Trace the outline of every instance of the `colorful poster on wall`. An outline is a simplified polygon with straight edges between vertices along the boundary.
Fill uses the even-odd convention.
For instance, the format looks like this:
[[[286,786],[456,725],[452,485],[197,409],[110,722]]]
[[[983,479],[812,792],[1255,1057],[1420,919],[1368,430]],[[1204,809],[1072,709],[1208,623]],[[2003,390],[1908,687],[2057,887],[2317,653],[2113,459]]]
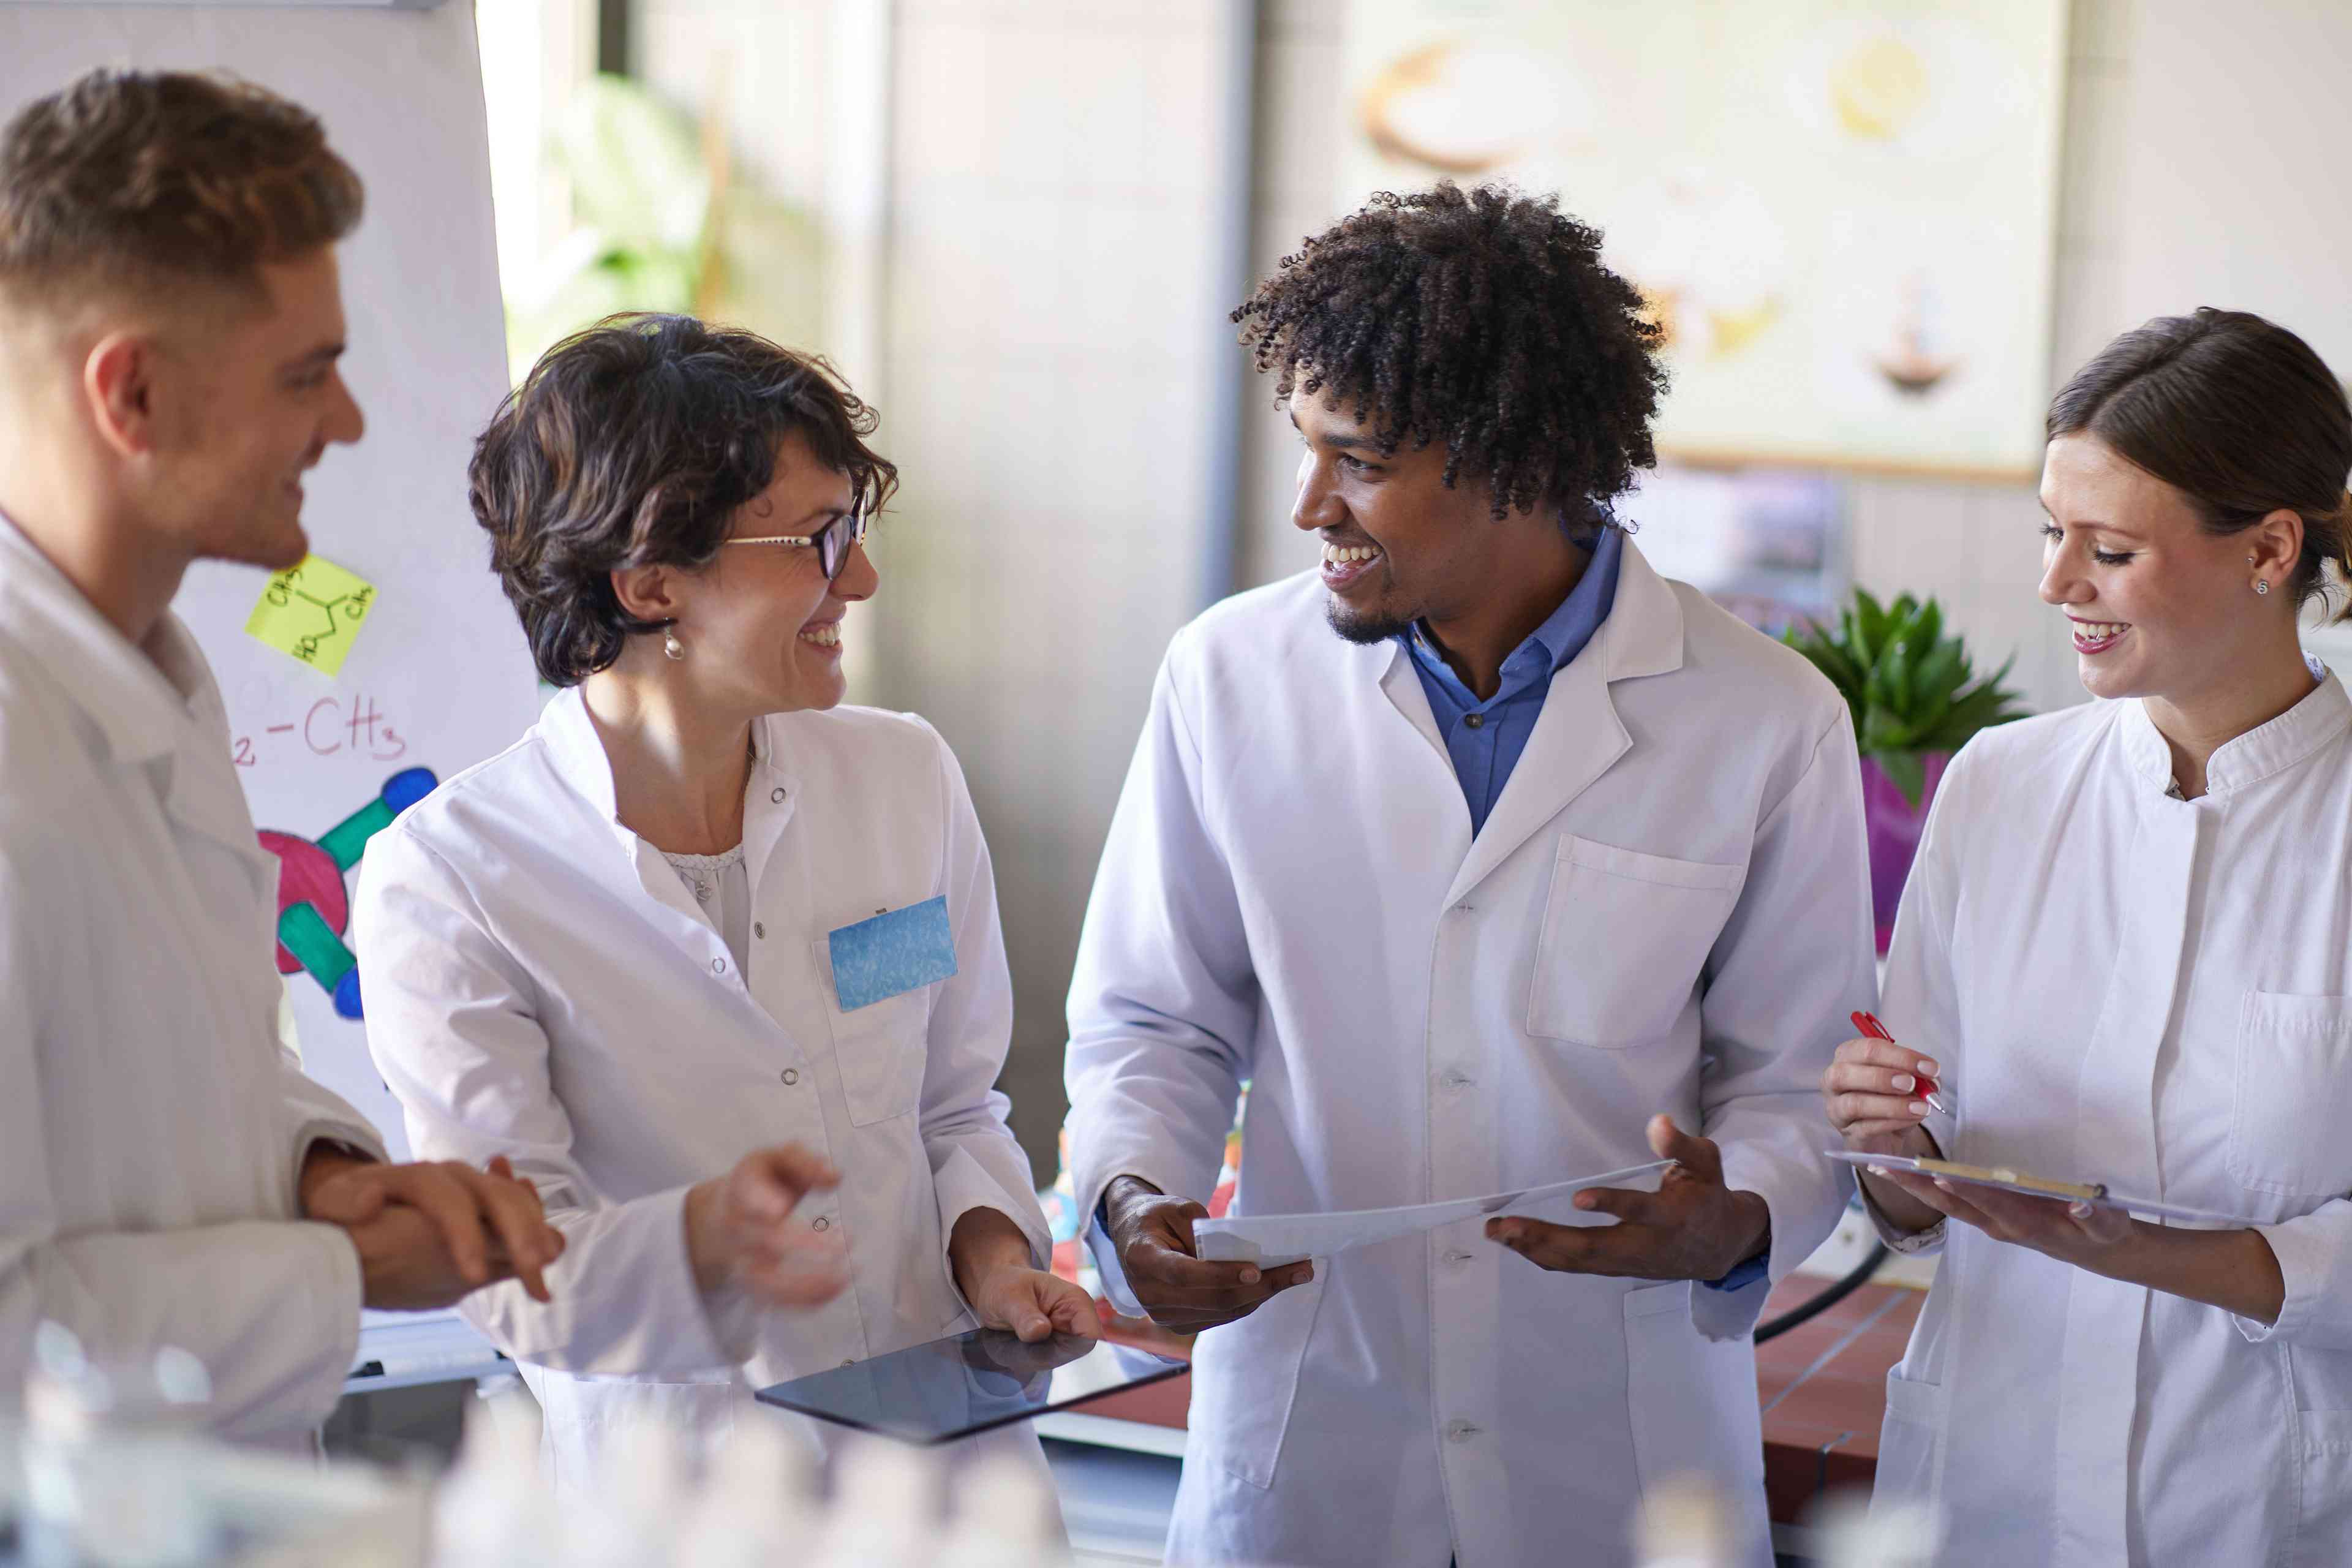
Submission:
[[[1376,190],[1497,179],[1560,197],[1563,209],[1603,229],[1609,260],[1641,287],[1665,334],[1674,386],[1658,427],[1662,451],[1696,461],[1789,463],[2004,478],[2035,471],[2046,396],[2066,0],[1979,0],[1966,7],[1897,0],[1352,0],[1346,53],[1341,199],[1351,208]]]

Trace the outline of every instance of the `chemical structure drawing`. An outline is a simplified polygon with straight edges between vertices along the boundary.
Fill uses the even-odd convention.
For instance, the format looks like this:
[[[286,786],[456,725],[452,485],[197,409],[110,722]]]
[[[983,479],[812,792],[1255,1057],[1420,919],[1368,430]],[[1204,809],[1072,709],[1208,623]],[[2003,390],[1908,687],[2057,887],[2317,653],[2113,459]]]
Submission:
[[[273,584],[268,592],[272,604],[280,608],[291,608],[297,600],[316,611],[315,628],[301,631],[293,637],[292,653],[306,663],[316,661],[323,642],[341,635],[346,624],[355,625],[363,618],[374,591],[365,587],[325,600],[291,584]],[[310,623],[311,617],[306,613],[303,620]]]
[[[345,874],[360,860],[370,839],[405,809],[437,787],[437,775],[420,766],[391,774],[378,795],[313,842],[278,830],[260,830],[258,839],[280,861],[277,963],[281,974],[306,972],[331,995],[337,1015],[354,1021],[363,1017],[356,961],[345,942],[350,910]]]
[[[328,676],[338,675],[355,640],[377,604],[378,587],[347,569],[314,555],[270,577],[246,624],[246,634]]]

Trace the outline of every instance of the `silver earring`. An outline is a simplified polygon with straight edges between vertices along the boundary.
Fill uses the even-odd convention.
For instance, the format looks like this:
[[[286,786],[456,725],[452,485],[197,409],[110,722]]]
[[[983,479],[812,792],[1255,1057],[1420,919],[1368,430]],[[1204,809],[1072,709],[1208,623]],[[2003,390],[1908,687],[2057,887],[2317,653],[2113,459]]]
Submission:
[[[2259,595],[2266,595],[2270,590],[2270,585],[2266,580],[2257,579],[2253,585],[2255,593]]]
[[[688,649],[674,629],[667,629],[663,648],[664,652],[670,660],[683,660],[687,656]]]

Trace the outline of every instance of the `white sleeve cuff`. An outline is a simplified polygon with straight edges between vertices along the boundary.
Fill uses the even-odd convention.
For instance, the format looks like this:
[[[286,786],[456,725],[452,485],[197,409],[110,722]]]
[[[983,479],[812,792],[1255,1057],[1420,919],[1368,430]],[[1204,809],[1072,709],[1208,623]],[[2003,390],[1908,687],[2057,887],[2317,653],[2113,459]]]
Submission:
[[[981,1209],[995,1210],[1013,1221],[1028,1243],[1033,1268],[1050,1270],[1053,1247],[1051,1234],[1034,1193],[1024,1199],[1011,1193],[966,1149],[957,1148],[933,1177],[940,1220],[942,1258],[950,1292],[975,1322],[980,1320],[956,1280],[951,1254],[956,1223],[966,1214]]]
[[[1690,1294],[1693,1326],[1709,1341],[1738,1340],[1751,1333],[1773,1287],[1774,1276],[1769,1273],[1735,1289],[1714,1289],[1694,1280]]]
[[[1864,1211],[1880,1240],[1891,1250],[1901,1255],[1929,1255],[1940,1251],[1947,1237],[1948,1220],[1939,1216],[1934,1225],[1917,1232],[1906,1231],[1897,1226],[1877,1204],[1867,1186],[1857,1180],[1856,1185]]]
[[[2284,1288],[2280,1313],[2273,1324],[2234,1315],[2231,1320],[2246,1341],[2258,1344],[2274,1340],[2289,1342],[2312,1338],[2321,1310],[2336,1282],[2333,1277],[2342,1249],[2335,1236],[2324,1233],[2335,1227],[2314,1225],[2309,1215],[2278,1224],[2253,1226],[2271,1248],[2280,1269]]]
[[[299,1196],[301,1189],[301,1175],[310,1152],[321,1142],[345,1145],[359,1153],[381,1163],[388,1160],[387,1149],[374,1129],[357,1120],[313,1118],[300,1124],[292,1142],[293,1174],[292,1191]]]

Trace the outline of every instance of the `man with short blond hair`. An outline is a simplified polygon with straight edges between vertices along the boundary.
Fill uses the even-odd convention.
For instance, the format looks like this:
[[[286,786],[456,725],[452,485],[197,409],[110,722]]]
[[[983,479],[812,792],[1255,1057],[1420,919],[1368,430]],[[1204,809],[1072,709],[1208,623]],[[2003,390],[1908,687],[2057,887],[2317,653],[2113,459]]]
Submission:
[[[169,606],[189,565],[206,558],[281,569],[304,558],[300,478],[332,445],[359,439],[362,417],[337,372],[344,327],[334,247],[359,222],[362,186],[309,112],[258,88],[211,75],[100,71],[27,107],[0,134],[0,1401],[15,1398],[38,1321],[61,1322],[96,1356],[120,1361],[175,1344],[200,1357],[213,1380],[212,1427],[240,1441],[304,1445],[337,1399],[356,1348],[361,1309],[444,1306],[489,1280],[519,1275],[535,1291],[561,1246],[529,1187],[502,1168],[384,1163],[375,1135],[351,1108],[304,1076],[276,1038],[275,860],[259,844],[231,765],[224,706],[202,652]]]

